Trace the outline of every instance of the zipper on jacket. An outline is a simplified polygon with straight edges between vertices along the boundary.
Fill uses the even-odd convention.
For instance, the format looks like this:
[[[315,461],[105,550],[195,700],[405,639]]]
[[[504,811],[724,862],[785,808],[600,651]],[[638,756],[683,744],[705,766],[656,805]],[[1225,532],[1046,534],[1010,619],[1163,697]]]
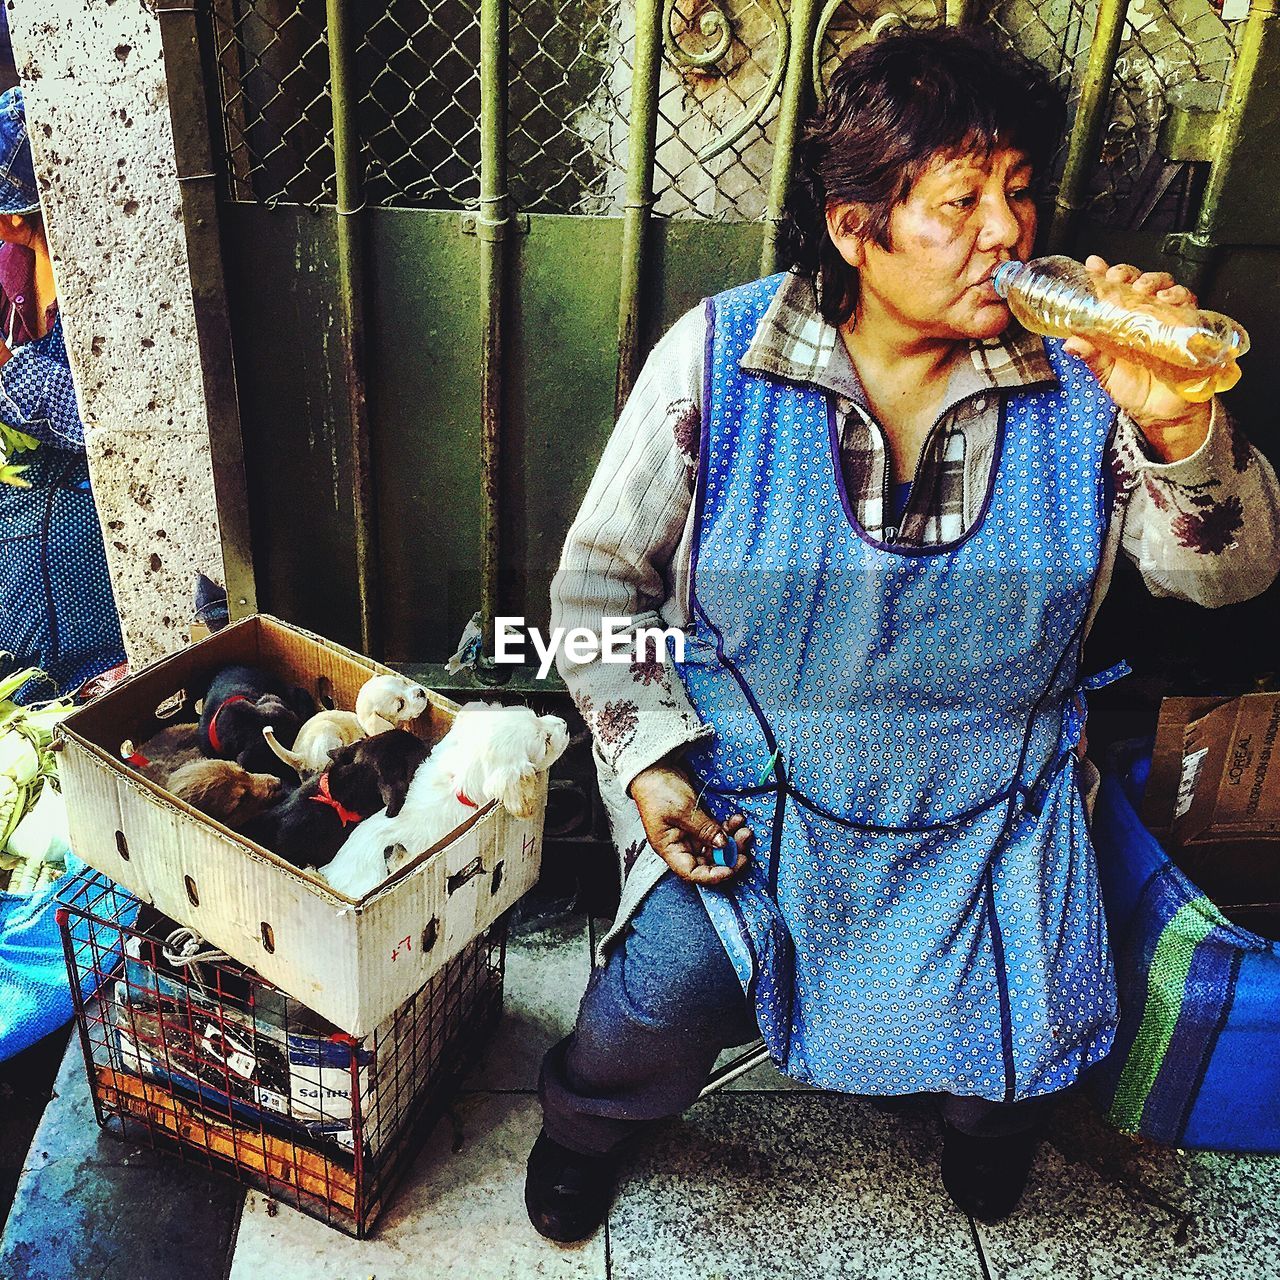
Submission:
[[[899,533],[898,525],[887,524],[884,517],[886,505],[890,505],[892,501],[891,485],[892,477],[889,451],[887,445],[887,437],[881,424],[876,421],[876,427],[880,433],[883,456],[883,477],[881,502],[882,506],[882,521],[881,536],[883,541],[890,543],[896,539]]]
[[[864,421],[878,432],[883,453],[883,463],[881,541],[891,543],[895,541],[906,524],[917,499],[916,481],[919,475],[920,463],[926,458],[944,419],[949,414],[953,414],[968,401],[997,393],[994,388],[976,390],[958,400],[936,417],[925,439],[911,484],[912,488],[900,525],[886,524],[883,511],[891,500],[890,486],[891,482],[890,456],[887,445],[887,437],[883,427],[875,417],[855,402],[851,402],[851,411],[862,414]],[[865,499],[861,504],[864,508],[859,517],[865,516]],[[996,465],[994,458],[990,465]],[[962,511],[962,519],[967,513]]]

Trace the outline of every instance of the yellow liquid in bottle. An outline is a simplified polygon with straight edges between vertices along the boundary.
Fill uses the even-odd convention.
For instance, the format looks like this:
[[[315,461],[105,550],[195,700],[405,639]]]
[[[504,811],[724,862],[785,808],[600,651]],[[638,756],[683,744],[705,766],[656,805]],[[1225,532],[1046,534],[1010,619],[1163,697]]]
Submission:
[[[1190,402],[1203,402],[1235,385],[1241,376],[1237,358],[1249,351],[1249,337],[1242,327],[1218,313],[1174,306],[1135,292],[1129,285],[1092,276],[1082,265],[1068,258],[1052,257],[1010,266],[997,287],[1016,318],[1030,331],[1061,338],[1078,336],[1116,358],[1137,362],[1150,370],[1155,377]]]

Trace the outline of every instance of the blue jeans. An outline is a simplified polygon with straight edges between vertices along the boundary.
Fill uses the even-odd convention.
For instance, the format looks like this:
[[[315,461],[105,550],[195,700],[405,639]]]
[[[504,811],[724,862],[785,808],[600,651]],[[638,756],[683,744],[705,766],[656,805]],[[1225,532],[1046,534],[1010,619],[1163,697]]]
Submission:
[[[696,888],[669,874],[649,894],[605,966],[592,972],[573,1034],[550,1048],[544,1059],[539,1084],[545,1130],[555,1141],[582,1154],[606,1154],[636,1134],[648,1121],[679,1114],[697,1099],[721,1050],[751,1042],[759,1035],[754,1017]],[[1041,1127],[1052,1096],[1009,1103],[940,1095],[942,1116],[958,1129],[976,1136],[1003,1136]]]

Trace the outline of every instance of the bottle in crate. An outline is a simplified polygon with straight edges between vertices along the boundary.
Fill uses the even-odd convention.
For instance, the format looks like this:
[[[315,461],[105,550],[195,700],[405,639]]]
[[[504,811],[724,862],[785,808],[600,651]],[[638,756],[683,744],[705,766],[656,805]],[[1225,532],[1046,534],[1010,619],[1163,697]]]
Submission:
[[[1051,256],[1023,262],[1010,261],[997,268],[991,284],[1025,328],[1040,334],[1062,338],[1077,336],[1116,356],[1137,359],[1189,401],[1202,402],[1235,385],[1241,374],[1236,360],[1250,349],[1249,336],[1241,325],[1221,313],[1172,305],[1136,291],[1131,285],[1092,274],[1080,263],[1066,256]]]

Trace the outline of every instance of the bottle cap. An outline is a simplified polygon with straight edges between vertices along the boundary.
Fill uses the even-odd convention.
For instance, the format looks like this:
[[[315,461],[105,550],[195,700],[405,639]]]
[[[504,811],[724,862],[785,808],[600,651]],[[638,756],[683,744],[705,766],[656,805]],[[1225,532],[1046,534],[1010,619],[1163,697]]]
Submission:
[[[1012,277],[1022,265],[1019,261],[1011,260],[1000,265],[992,275],[991,282],[997,294],[1002,298],[1006,297],[1012,281]]]

